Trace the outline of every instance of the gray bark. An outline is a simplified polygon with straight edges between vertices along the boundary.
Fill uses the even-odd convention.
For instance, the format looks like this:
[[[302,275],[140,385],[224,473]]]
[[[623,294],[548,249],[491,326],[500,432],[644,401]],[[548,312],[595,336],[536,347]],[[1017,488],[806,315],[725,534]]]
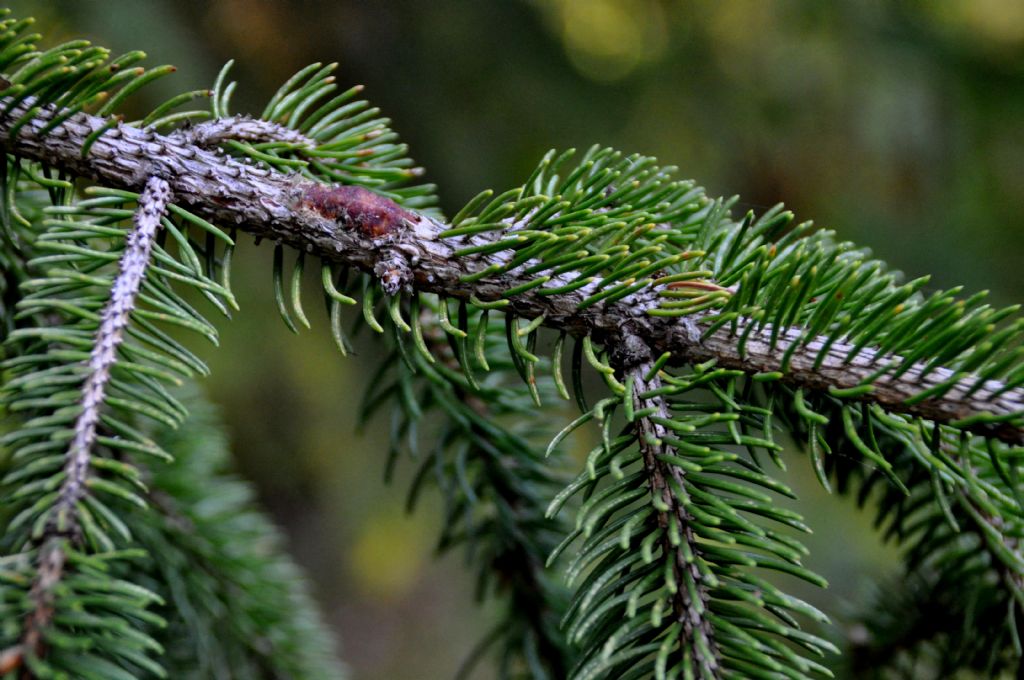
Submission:
[[[678,590],[673,599],[673,613],[682,626],[679,642],[680,650],[689,645],[689,654],[683,653],[682,657],[692,659],[691,673],[697,678],[710,679],[722,677],[720,655],[713,625],[706,615],[708,610],[709,588],[696,562],[686,560],[683,551],[673,546],[667,530],[660,541],[662,550],[671,561]],[[673,480],[676,489],[687,495],[686,473],[680,467],[665,462],[657,457],[662,453],[677,455],[676,448],[659,443],[667,433],[666,428],[648,417],[639,418],[635,424],[639,449],[642,454],[651,495],[660,498],[661,504],[668,510],[658,512],[658,523],[664,529],[668,529],[671,514],[678,522],[682,540],[688,544],[688,550],[692,555],[703,556],[685,505],[691,502],[689,496],[679,497],[668,481]],[[663,385],[657,374],[650,379],[646,377],[653,369],[653,362],[648,358],[645,362],[624,369],[634,380],[634,408],[638,411],[648,408],[654,408],[653,416],[664,419],[672,418],[662,397],[643,399],[639,395],[659,388]],[[696,594],[699,602],[691,601],[692,594]],[[688,581],[693,587],[686,587]]]
[[[462,277],[479,272],[502,255],[455,257],[456,250],[481,241],[439,237],[447,225],[351,187],[329,188],[303,178],[257,167],[195,144],[187,134],[163,135],[121,124],[100,137],[83,158],[81,150],[85,137],[105,124],[105,119],[77,113],[42,139],[37,133],[54,112],[46,111],[10,139],[10,126],[28,107],[24,102],[0,123],[0,142],[12,153],[100,181],[109,186],[140,191],[149,176],[166,178],[178,204],[215,223],[231,226],[376,275],[389,293],[410,289],[463,299],[500,300],[504,292],[533,279],[512,271],[465,283]],[[506,311],[529,318],[544,316],[544,325],[578,335],[592,334],[594,340],[613,350],[627,333],[643,338],[655,355],[671,351],[675,363],[717,361],[719,365],[754,373],[779,372],[786,347],[800,336],[801,328],[784,329],[775,348],[770,345],[771,328],[753,331],[742,354],[728,325],[702,338],[710,323],[707,313],[678,318],[654,317],[645,313],[658,305],[657,290],[651,287],[609,304],[597,303],[580,311],[579,304],[588,294],[587,288],[560,295],[542,296],[531,290],[511,297]],[[988,381],[968,396],[977,379],[969,376],[942,396],[910,405],[904,400],[952,378],[954,372],[939,368],[924,376],[921,363],[897,378],[883,376],[875,381],[873,392],[856,398],[873,401],[888,409],[946,423],[986,413],[1005,418],[1003,423],[968,425],[969,429],[1013,443],[1024,443],[1024,388],[1005,389],[1000,381]],[[817,338],[793,351],[783,382],[810,390],[855,388],[880,367],[899,358],[866,348],[845,362],[850,345],[836,342],[819,368],[813,366],[825,338]]]
[[[88,363],[88,374],[82,388],[81,411],[76,420],[64,468],[65,476],[49,525],[49,533],[68,533],[77,530],[74,519],[77,504],[85,494],[92,450],[110,376],[132,312],[136,306],[136,299],[148,266],[154,240],[171,197],[167,181],[152,176],[147,182],[134,217],[134,226],[128,237],[120,262],[119,273],[113,283],[109,300],[102,312]],[[71,525],[63,529],[58,526],[66,515]]]

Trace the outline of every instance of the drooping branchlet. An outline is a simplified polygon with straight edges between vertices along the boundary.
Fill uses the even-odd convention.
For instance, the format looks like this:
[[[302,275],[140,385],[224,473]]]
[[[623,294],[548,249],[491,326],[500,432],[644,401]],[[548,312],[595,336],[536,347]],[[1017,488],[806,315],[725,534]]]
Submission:
[[[92,350],[85,364],[86,377],[81,389],[80,410],[72,429],[72,436],[64,457],[63,474],[51,511],[42,517],[47,518],[39,539],[38,568],[29,593],[32,607],[27,617],[20,645],[0,652],[0,663],[9,671],[20,666],[27,653],[38,657],[46,640],[46,635],[56,611],[55,602],[67,559],[63,539],[78,543],[84,541],[81,529],[82,505],[88,494],[93,463],[93,452],[102,418],[102,411],[108,398],[112,372],[119,359],[118,351],[124,340],[150,261],[155,239],[172,198],[170,186],[166,180],[155,176],[149,178],[141,195],[120,261],[119,270],[110,289],[110,296],[100,315]]]
[[[149,264],[154,242],[172,195],[168,181],[158,177],[150,177],[139,197],[133,227],[127,238],[126,247],[121,257],[119,272],[111,288],[109,300],[101,313],[93,348],[87,363],[88,374],[82,388],[81,411],[75,423],[64,466],[65,475],[54,511],[47,526],[50,534],[75,533],[74,522],[64,527],[63,514],[73,515],[73,510],[86,493],[87,481],[95,442],[112,370],[118,359],[118,349],[122,343]]]

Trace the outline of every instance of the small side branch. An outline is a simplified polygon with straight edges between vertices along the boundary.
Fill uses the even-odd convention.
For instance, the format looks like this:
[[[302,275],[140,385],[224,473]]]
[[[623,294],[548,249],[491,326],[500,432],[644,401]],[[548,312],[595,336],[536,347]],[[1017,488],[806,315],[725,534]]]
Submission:
[[[203,122],[174,132],[168,136],[187,144],[192,144],[206,148],[212,148],[229,141],[235,141],[253,143],[272,142],[301,145],[311,148],[315,146],[314,140],[288,127],[269,121],[243,116],[232,116],[230,117]]]
[[[153,242],[171,196],[170,187],[165,180],[153,177],[149,180],[139,199],[139,204],[134,216],[134,225],[121,258],[119,272],[112,286],[110,298],[102,313],[94,344],[88,363],[88,375],[82,389],[81,412],[75,423],[73,437],[67,454],[64,468],[65,476],[50,524],[50,534],[64,534],[68,532],[67,518],[73,515],[75,506],[85,494],[90,459],[111,370],[117,359],[117,352],[123,341],[124,333],[136,304],[136,298],[149,263]]]
[[[678,523],[682,539],[688,547],[685,551],[671,544],[668,531],[664,532],[661,541],[667,559],[671,559],[675,582],[680,584],[673,598],[673,614],[681,626],[679,646],[682,659],[692,659],[693,666],[687,675],[703,679],[717,678],[721,676],[720,660],[712,625],[705,615],[708,610],[708,587],[694,560],[686,561],[684,553],[699,557],[700,549],[684,504],[687,504],[685,472],[678,466],[665,462],[665,457],[677,455],[676,449],[662,442],[668,431],[651,417],[667,420],[670,416],[663,397],[657,396],[645,399],[640,396],[663,387],[658,375],[648,376],[653,370],[653,363],[648,361],[626,370],[626,378],[632,380],[634,387],[634,411],[654,410],[636,420],[638,442],[660,526],[666,530],[671,523]]]
[[[12,663],[25,653],[40,655],[43,644],[44,632],[52,620],[55,607],[55,590],[62,578],[66,559],[64,541],[80,539],[76,508],[87,492],[90,463],[110,375],[149,263],[154,239],[171,197],[170,186],[165,180],[153,177],[147,181],[134,216],[134,223],[120,261],[119,272],[113,283],[109,300],[102,313],[88,364],[88,375],[82,388],[81,411],[74,425],[73,436],[66,456],[63,481],[48,520],[39,551],[37,573],[29,594],[33,609],[27,617],[20,650],[8,650]]]

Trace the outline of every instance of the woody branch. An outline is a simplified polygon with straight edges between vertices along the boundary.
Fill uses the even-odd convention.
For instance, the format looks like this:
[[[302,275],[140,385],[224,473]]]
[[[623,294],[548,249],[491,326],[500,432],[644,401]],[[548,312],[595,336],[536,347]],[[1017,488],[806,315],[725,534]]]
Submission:
[[[455,252],[469,243],[459,238],[440,238],[447,225],[426,216],[402,209],[391,201],[356,187],[332,187],[235,160],[216,149],[203,148],[186,135],[164,134],[120,124],[99,137],[84,157],[80,151],[87,137],[108,121],[85,114],[75,114],[42,138],[38,133],[55,112],[46,108],[11,139],[10,127],[33,103],[26,100],[0,121],[0,141],[8,152],[125,189],[140,190],[149,176],[167,177],[176,201],[208,220],[243,230],[376,275],[389,293],[413,289],[462,299],[499,300],[506,291],[533,280],[514,270],[465,282],[464,277],[484,271],[499,255],[456,257]],[[653,286],[614,302],[579,308],[585,294],[580,291],[547,296],[528,291],[511,297],[506,311],[529,318],[544,317],[544,325],[578,335],[590,334],[597,342],[613,348],[625,332],[645,339],[653,353],[671,352],[676,363],[716,360],[719,365],[755,374],[781,372],[787,347],[801,338],[802,328],[782,328],[774,345],[770,325],[750,331],[743,352],[728,324],[707,334],[711,322],[708,313],[679,318],[649,316],[648,311],[659,305],[658,288]],[[1005,389],[1004,383],[967,376],[940,396],[908,404],[908,398],[955,378],[953,370],[938,368],[926,373],[922,363],[896,377],[885,375],[874,380],[871,392],[857,397],[893,410],[947,424],[988,413],[1001,422],[969,425],[969,429],[1015,444],[1024,443],[1024,388]],[[814,337],[791,352],[782,380],[796,387],[819,391],[854,389],[897,357],[865,348],[850,355],[853,346],[835,341],[819,365],[814,364],[827,339]],[[737,332],[741,334],[750,322],[739,321]]]

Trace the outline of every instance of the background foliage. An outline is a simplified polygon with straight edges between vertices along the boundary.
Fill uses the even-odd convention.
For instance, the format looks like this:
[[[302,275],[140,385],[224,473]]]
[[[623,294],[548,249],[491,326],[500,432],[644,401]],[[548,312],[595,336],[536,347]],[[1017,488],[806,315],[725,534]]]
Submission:
[[[143,92],[140,110],[173,93],[208,85],[225,59],[236,57],[237,110],[256,110],[283,79],[310,61],[340,61],[339,82],[367,84],[370,99],[390,115],[430,179],[443,187],[442,204],[449,214],[483,186],[508,187],[520,180],[548,147],[588,146],[594,141],[655,155],[705,184],[711,195],[737,191],[747,207],[765,207],[784,199],[789,208],[866,246],[911,277],[931,272],[935,289],[962,283],[970,290],[992,288],[994,305],[1024,298],[1020,265],[1024,242],[1024,9],[1003,0],[880,3],[741,0],[720,4],[632,0],[536,0],[532,2],[259,2],[255,0],[94,2],[11,3],[19,16],[36,15],[53,42],[84,35],[119,52],[145,45],[151,63],[175,63],[180,73]],[[450,676],[492,614],[470,607],[473,574],[461,569],[458,551],[436,566],[430,559],[442,510],[424,493],[422,511],[406,519],[400,501],[404,485],[378,485],[387,448],[386,417],[353,438],[358,401],[378,357],[365,335],[355,341],[366,361],[340,360],[323,331],[294,338],[276,321],[267,273],[271,251],[263,247],[236,261],[236,290],[243,311],[222,328],[222,352],[204,352],[216,377],[207,387],[228,421],[238,468],[258,483],[261,499],[285,527],[294,552],[315,578],[327,616],[341,633],[344,658],[359,678]],[[807,565],[829,578],[830,591],[799,593],[834,615],[869,596],[868,577],[887,574],[893,558],[845,504],[818,491],[806,465],[796,465],[794,484],[816,528]]]

